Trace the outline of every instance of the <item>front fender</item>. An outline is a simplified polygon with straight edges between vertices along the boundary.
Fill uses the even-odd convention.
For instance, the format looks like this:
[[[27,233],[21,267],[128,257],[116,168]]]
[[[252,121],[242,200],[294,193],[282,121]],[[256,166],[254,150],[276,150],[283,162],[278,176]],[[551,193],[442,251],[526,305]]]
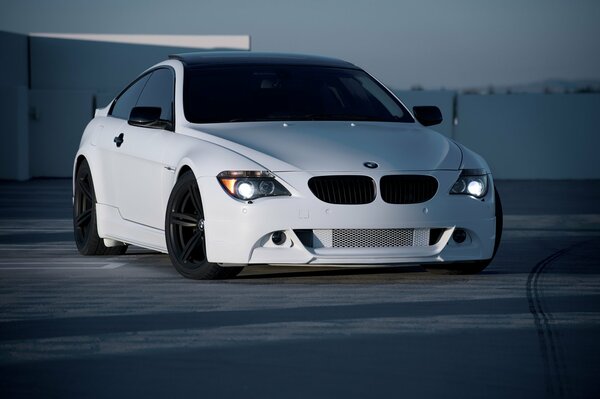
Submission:
[[[191,170],[197,179],[207,177],[215,178],[220,173],[227,170],[249,170],[253,171],[266,170],[266,168],[258,163],[242,155],[216,144],[186,135],[177,133],[174,133],[167,144],[166,148],[165,163],[169,169],[173,171],[173,176],[166,194],[167,200],[173,187],[177,180],[185,170]],[[200,194],[203,195],[202,188]]]

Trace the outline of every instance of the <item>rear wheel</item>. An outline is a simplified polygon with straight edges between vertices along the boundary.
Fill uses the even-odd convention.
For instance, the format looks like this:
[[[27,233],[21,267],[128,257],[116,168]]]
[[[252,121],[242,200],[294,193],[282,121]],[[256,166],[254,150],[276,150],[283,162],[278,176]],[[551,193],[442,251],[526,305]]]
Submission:
[[[97,228],[96,209],[96,200],[94,186],[91,171],[87,162],[84,160],[79,166],[76,172],[74,192],[73,217],[74,235],[77,248],[80,253],[84,255],[120,255],[126,252],[128,246],[105,247],[103,239],[98,236]]]
[[[202,204],[197,182],[192,172],[186,172],[180,178],[175,185],[168,201],[165,225],[166,240],[169,256],[176,270],[185,277],[193,279],[221,279],[232,278],[241,271],[244,267],[222,267],[207,260],[205,240],[204,215]]]
[[[475,274],[484,270],[492,261],[496,254],[500,244],[503,228],[503,213],[501,201],[498,191],[494,186],[495,196],[495,214],[496,218],[495,239],[494,248],[492,258],[480,261],[455,263],[442,266],[432,265],[423,266],[427,271],[436,274]]]

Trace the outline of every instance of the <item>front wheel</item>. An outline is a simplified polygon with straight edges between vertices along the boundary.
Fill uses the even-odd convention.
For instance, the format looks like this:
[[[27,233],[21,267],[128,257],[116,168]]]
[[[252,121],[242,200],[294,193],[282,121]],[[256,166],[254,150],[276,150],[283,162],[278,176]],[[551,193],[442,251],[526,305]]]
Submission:
[[[177,271],[186,278],[207,280],[232,278],[241,271],[244,267],[222,267],[217,264],[208,261],[206,253],[204,218],[203,208],[197,182],[192,172],[188,171],[182,175],[175,185],[168,201],[165,223],[165,230],[168,253],[171,261]]]
[[[494,186],[495,196],[495,215],[496,219],[494,248],[492,258],[485,260],[470,262],[464,262],[454,263],[442,266],[434,265],[423,266],[427,271],[436,274],[475,274],[484,270],[492,261],[496,254],[500,244],[503,228],[503,211],[500,197],[497,189]]]

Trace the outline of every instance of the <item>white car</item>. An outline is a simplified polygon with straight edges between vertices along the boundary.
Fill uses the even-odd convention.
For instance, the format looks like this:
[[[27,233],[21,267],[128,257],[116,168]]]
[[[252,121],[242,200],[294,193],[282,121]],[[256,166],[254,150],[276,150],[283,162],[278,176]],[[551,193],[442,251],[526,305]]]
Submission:
[[[414,107],[412,113],[383,85],[360,68],[340,60],[312,56],[242,52],[177,54],[143,72],[104,109],[99,109],[84,131],[74,164],[74,229],[78,251],[84,255],[123,254],[131,244],[167,253],[178,272],[191,279],[233,278],[246,265],[301,265],[306,266],[423,265],[427,270],[451,273],[476,273],[487,267],[498,249],[502,228],[502,208],[488,165],[478,154],[426,127],[443,121],[437,107]]]

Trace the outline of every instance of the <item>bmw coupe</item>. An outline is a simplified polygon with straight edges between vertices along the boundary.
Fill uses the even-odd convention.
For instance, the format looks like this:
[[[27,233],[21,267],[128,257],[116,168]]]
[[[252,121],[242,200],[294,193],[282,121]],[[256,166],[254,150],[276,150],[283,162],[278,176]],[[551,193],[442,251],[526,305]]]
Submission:
[[[73,220],[76,246],[82,255],[119,255],[131,244],[168,254],[176,270],[185,277],[196,279],[233,278],[245,265],[297,265],[312,266],[421,265],[430,271],[448,273],[476,273],[484,269],[496,255],[502,231],[502,207],[489,167],[482,157],[458,143],[428,128],[443,121],[439,108],[430,106],[414,107],[411,112],[381,82],[350,62],[315,56],[242,52],[179,53],[145,71],[123,90],[106,108],[98,109],[83,133],[73,167]]]

